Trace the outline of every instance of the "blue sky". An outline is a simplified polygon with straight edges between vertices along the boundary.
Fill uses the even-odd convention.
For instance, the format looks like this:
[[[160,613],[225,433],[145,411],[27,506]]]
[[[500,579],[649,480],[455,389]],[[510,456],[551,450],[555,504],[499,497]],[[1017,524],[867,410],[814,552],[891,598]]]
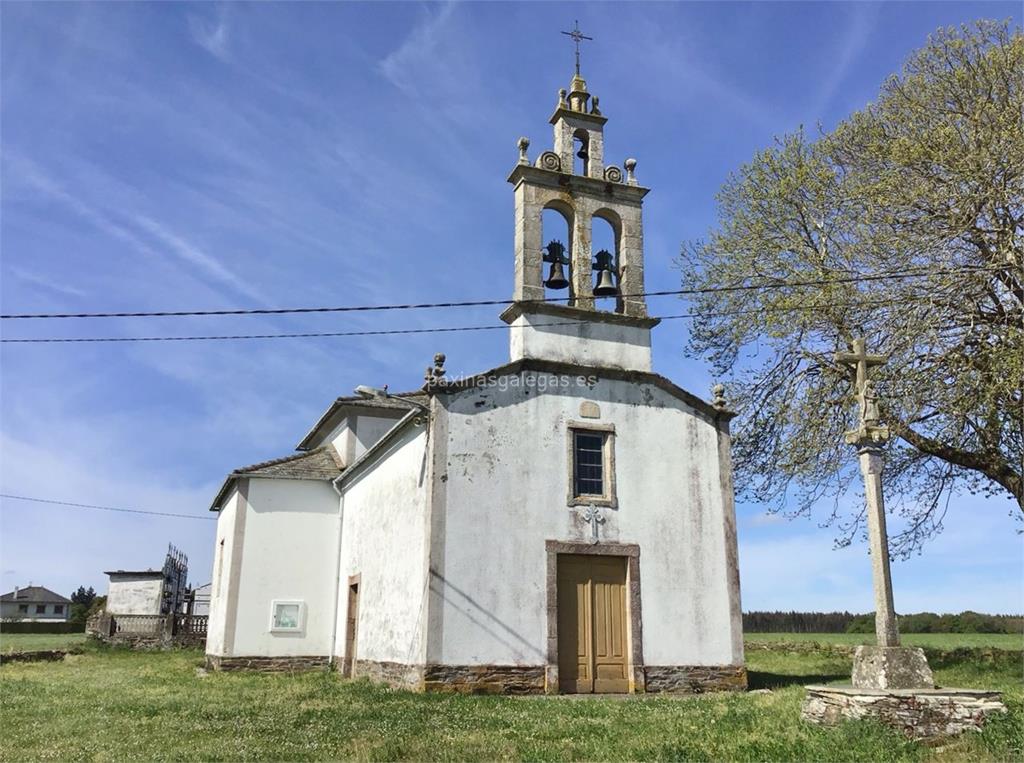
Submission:
[[[516,138],[529,136],[532,156],[550,146],[549,114],[572,73],[572,45],[558,32],[576,20],[596,40],[584,49],[583,72],[607,117],[605,158],[616,163],[635,155],[639,182],[652,188],[645,210],[648,288],[679,288],[673,261],[682,241],[701,236],[715,220],[714,194],[728,173],[780,134],[821,121],[826,127],[875,98],[882,81],[938,27],[984,17],[1021,19],[1020,3],[792,3],[600,4],[112,4],[6,3],[2,5],[2,205],[0,288],[4,312],[195,309],[505,298],[512,289],[512,194],[504,179],[516,160]],[[507,360],[507,333],[246,342],[4,346],[0,415],[0,486],[4,493],[203,516],[225,473],[237,466],[287,454],[333,398],[361,384],[416,388],[434,351],[447,352],[449,373],[473,373]],[[209,579],[215,523],[111,513],[2,500],[2,589],[34,582],[66,593],[81,583],[105,590],[104,569],[158,566],[169,540],[190,554],[193,583]],[[1008,502],[955,497],[942,534],[920,557],[894,564],[897,609],[1021,611],[1024,557]],[[791,522],[744,504],[738,507],[744,609],[872,609],[869,562],[864,544],[836,552],[823,515]],[[111,336],[352,330],[496,323],[496,309],[467,308],[456,311],[277,317],[5,322],[4,336]],[[712,381],[703,360],[685,357],[686,322],[669,320],[655,330],[655,370],[705,397]],[[650,301],[654,314],[681,312],[684,306],[672,297]]]

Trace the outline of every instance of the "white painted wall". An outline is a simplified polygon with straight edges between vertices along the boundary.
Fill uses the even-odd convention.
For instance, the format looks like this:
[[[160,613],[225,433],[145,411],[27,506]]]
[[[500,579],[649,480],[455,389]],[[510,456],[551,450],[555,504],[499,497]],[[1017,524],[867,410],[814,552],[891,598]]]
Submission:
[[[584,399],[599,404],[602,424],[614,424],[618,509],[601,509],[606,521],[599,530],[602,540],[639,544],[644,656],[647,665],[726,665],[743,660],[732,649],[725,533],[715,427],[677,399],[654,385],[603,379],[591,386],[555,387],[551,375],[543,375],[547,391],[539,392],[539,384],[478,388],[455,394],[448,404],[448,464],[442,575],[446,579],[443,601],[433,596],[431,606],[442,606],[443,618],[438,649],[431,645],[431,659],[450,664],[544,664],[546,660],[546,540],[588,541],[592,530],[568,504],[567,422],[580,420],[579,405]]]
[[[355,442],[354,457],[358,458],[378,441],[404,416],[407,411],[396,411],[390,416],[377,416],[361,412],[354,417],[355,430],[354,434]]]
[[[240,565],[238,578],[230,580],[227,606],[231,606],[230,586],[238,586],[233,643],[225,643],[223,654],[237,656],[312,656],[329,654],[334,616],[334,582],[337,548],[338,497],[327,481],[249,478]],[[273,600],[303,601],[306,611],[304,628],[299,633],[271,633],[271,609]],[[215,593],[211,614],[218,609],[220,596]]]
[[[65,622],[69,617],[70,603],[58,604],[50,602],[41,603],[37,602],[19,602],[27,608],[27,612],[21,612],[18,602],[0,602],[0,619],[7,620],[13,620],[47,622]],[[46,610],[42,613],[37,612],[37,606],[43,606]],[[57,606],[63,607],[61,613],[54,612]]]
[[[384,448],[385,462],[344,482],[342,503],[344,518],[335,654],[344,656],[349,576],[360,574],[360,602],[358,618],[357,659],[414,664],[422,662],[425,573],[425,510],[428,470],[424,460],[426,439],[424,426],[411,426]]]
[[[236,486],[224,502],[218,515],[212,577],[212,584],[207,629],[206,652],[213,655],[226,655],[225,629],[230,592],[237,589],[237,584],[233,584],[231,578],[231,563],[235,546],[233,535],[238,514],[238,507],[241,497]]]
[[[650,329],[588,320],[576,320],[566,317],[525,312],[512,322],[510,332],[510,352],[512,362],[524,358],[542,359],[585,366],[609,367],[630,370],[650,371],[652,366]]]
[[[164,579],[162,575],[155,577],[151,575],[136,575],[117,573],[110,575],[107,598],[105,608],[107,612],[116,615],[160,615],[163,601]]]

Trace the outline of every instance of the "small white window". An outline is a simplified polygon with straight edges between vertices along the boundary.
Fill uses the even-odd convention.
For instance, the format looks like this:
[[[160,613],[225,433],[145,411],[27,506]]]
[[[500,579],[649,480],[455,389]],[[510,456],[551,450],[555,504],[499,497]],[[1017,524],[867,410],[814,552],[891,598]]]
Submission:
[[[305,606],[303,601],[295,600],[274,600],[272,605],[271,632],[298,632],[304,630]]]

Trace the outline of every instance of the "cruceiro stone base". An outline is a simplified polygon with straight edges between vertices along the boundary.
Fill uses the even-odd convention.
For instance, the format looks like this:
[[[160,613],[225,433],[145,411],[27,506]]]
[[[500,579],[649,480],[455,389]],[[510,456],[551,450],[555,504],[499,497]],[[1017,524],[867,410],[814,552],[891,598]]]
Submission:
[[[744,691],[747,687],[747,672],[743,665],[715,666],[648,666],[644,668],[646,679],[646,692],[699,693],[725,691]]]
[[[292,656],[278,657],[256,656],[220,656],[207,654],[206,659],[206,669],[223,671],[246,670],[265,672],[292,672],[326,668],[329,664],[329,658],[325,656]]]
[[[909,647],[885,647],[860,645],[856,648],[853,662],[852,685],[857,688],[880,689],[930,689],[935,687],[933,675],[922,649]]]
[[[820,724],[833,725],[845,719],[874,718],[900,731],[908,738],[919,740],[933,740],[957,735],[965,731],[978,731],[990,716],[1007,711],[999,692],[948,688],[932,689],[874,689],[849,686],[808,686],[801,716],[804,720]]]

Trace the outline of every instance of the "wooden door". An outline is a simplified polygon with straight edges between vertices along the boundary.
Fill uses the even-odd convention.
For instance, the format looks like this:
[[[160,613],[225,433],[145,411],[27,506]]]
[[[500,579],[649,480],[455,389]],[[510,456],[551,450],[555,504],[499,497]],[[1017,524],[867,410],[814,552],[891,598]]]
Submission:
[[[615,693],[629,691],[628,673],[626,614],[626,559],[619,557],[564,555],[558,559],[558,625],[559,679],[560,691],[568,693]]]
[[[352,678],[354,669],[357,641],[359,583],[351,583],[349,587],[346,625],[345,652],[343,667],[343,676]]]

